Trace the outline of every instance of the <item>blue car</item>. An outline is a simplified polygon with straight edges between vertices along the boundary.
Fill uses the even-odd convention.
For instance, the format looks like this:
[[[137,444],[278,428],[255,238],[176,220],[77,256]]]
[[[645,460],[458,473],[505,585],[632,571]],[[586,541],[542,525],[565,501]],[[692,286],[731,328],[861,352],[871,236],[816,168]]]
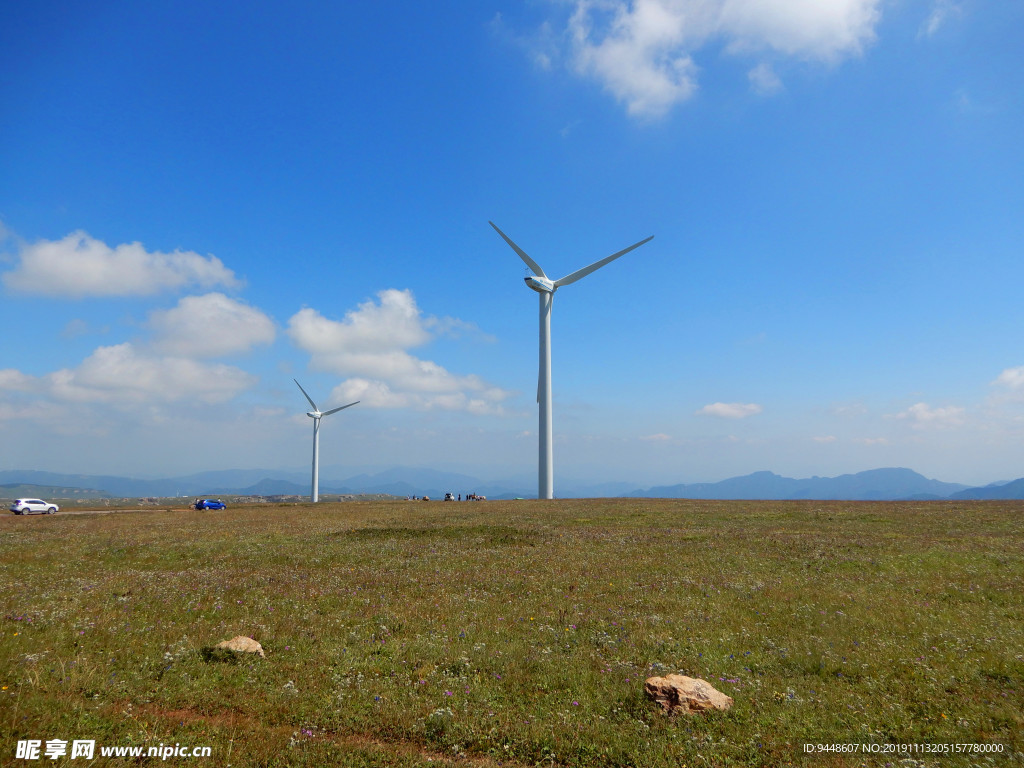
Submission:
[[[209,510],[221,510],[226,508],[225,504],[219,500],[211,499],[199,499],[195,504],[195,509],[200,510],[206,509]]]

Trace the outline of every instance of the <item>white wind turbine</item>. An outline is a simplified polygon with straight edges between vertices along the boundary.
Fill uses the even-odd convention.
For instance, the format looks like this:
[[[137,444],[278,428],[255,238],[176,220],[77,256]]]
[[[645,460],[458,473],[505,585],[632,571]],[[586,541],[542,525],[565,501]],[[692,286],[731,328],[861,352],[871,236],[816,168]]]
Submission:
[[[553,499],[553,449],[550,332],[550,317],[553,294],[559,287],[573,283],[632,250],[650,241],[653,235],[605,258],[555,281],[550,280],[539,265],[500,230],[493,222],[489,222],[495,230],[521,258],[535,275],[524,278],[528,287],[540,294],[540,342],[538,392],[539,416],[539,464],[538,499]]]
[[[313,447],[312,470],[311,501],[315,503],[318,501],[318,455],[320,419],[324,417],[345,409],[361,401],[357,401],[325,412],[320,412],[318,408],[308,394],[295,379],[293,379],[314,410],[305,414],[313,419]]]

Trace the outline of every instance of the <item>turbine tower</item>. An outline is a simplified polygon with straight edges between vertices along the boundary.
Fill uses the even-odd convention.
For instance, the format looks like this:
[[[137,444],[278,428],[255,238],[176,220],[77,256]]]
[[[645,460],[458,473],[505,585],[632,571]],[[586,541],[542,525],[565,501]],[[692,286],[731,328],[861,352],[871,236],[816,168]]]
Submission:
[[[534,274],[525,278],[527,286],[538,293],[540,301],[540,339],[538,393],[537,398],[539,406],[539,462],[538,499],[553,499],[553,446],[550,329],[550,318],[554,292],[560,287],[575,282],[621,256],[650,241],[653,235],[605,258],[555,281],[550,280],[539,265],[498,228],[493,222],[489,222],[494,229],[519,256]]]
[[[316,405],[310,397],[297,381],[293,379],[314,410],[305,414],[313,419],[313,448],[312,469],[311,502],[315,503],[318,502],[318,457],[319,435],[320,419],[324,417],[345,409],[361,401],[357,401],[325,412],[320,412]]]

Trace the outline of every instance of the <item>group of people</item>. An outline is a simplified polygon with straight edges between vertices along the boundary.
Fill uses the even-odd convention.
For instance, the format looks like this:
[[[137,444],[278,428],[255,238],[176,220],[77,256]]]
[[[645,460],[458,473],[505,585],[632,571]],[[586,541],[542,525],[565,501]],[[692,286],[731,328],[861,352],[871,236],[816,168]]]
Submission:
[[[481,496],[475,493],[471,494],[465,494],[465,500],[461,493],[456,496],[449,492],[445,494],[444,501],[479,501],[486,500],[486,496]],[[427,496],[418,497],[412,495],[405,500],[416,500],[429,501],[431,497]]]

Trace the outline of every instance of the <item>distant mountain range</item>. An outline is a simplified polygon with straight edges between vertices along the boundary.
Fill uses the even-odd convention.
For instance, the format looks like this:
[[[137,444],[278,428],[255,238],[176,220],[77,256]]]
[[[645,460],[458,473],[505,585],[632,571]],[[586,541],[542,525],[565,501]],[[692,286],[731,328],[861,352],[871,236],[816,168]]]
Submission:
[[[714,483],[686,484],[655,487],[630,493],[634,497],[695,498],[708,499],[767,499],[873,500],[922,499],[941,499],[969,489],[966,485],[931,480],[909,469],[899,468],[883,468],[830,478],[817,476],[804,479],[785,478],[767,470]]]
[[[966,489],[953,494],[949,498],[958,500],[981,499],[1024,499],[1024,477],[1013,481]]]
[[[712,483],[682,484],[638,489],[626,482],[608,482],[594,485],[566,482],[559,487],[560,498],[614,497],[638,497],[770,500],[795,499],[843,500],[1024,499],[1024,479],[976,487],[930,479],[906,468],[883,468],[835,477],[787,478],[765,470]],[[0,470],[0,493],[5,499],[36,495],[46,498],[113,498],[234,495],[308,495],[309,479],[305,472],[255,469],[214,471],[180,477],[151,479],[53,473],[34,470]],[[529,477],[485,482],[468,475],[422,468],[396,467],[377,472],[366,472],[336,481],[322,480],[319,494],[384,494],[441,498],[446,491],[458,494],[476,493],[495,499],[535,496],[535,486]]]

